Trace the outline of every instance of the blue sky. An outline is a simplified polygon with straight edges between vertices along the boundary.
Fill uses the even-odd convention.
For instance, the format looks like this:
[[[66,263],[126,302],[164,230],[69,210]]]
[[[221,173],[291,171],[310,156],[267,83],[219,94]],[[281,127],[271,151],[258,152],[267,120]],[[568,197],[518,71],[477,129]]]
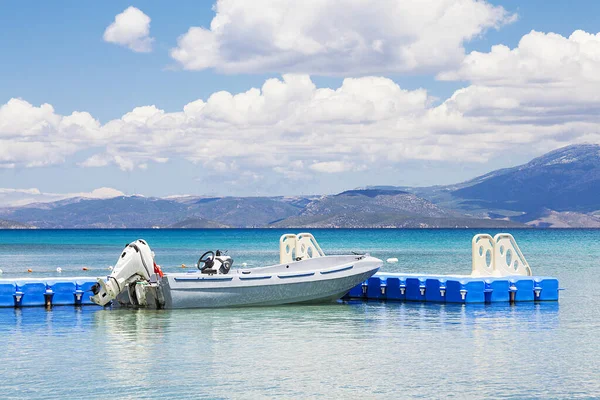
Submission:
[[[385,70],[362,69],[359,61],[347,71],[330,67],[336,56],[308,67],[306,59],[293,66],[275,62],[275,66],[244,67],[225,70],[226,55],[219,56],[224,65],[191,70],[185,61],[176,60],[170,53],[178,44],[178,38],[194,26],[208,28],[216,13],[210,1],[178,1],[177,5],[156,1],[131,2],[29,1],[1,1],[0,9],[0,106],[14,99],[22,99],[34,107],[50,103],[56,115],[67,116],[76,111],[86,111],[102,126],[141,106],[153,105],[167,113],[182,112],[184,105],[199,99],[206,101],[214,92],[225,91],[234,94],[261,87],[268,78],[282,79],[282,72],[307,73],[315,87],[339,89],[345,78],[383,77],[409,91],[426,90],[429,99],[426,112],[442,104],[461,88],[477,85],[503,89],[465,74],[451,80],[440,80],[438,74],[460,69],[460,61],[395,69],[393,61]],[[83,192],[104,186],[113,187],[124,192],[163,196],[180,193],[238,195],[326,193],[369,184],[413,185],[446,184],[469,178],[494,168],[512,166],[560,145],[584,141],[594,141],[595,125],[580,127],[581,131],[573,135],[574,127],[562,123],[563,131],[539,133],[529,125],[514,129],[532,138],[521,143],[513,138],[499,144],[493,140],[470,152],[457,152],[454,158],[452,149],[429,147],[448,142],[430,133],[426,141],[413,144],[414,132],[431,128],[415,122],[415,130],[407,139],[391,130],[385,140],[402,142],[397,155],[384,162],[379,151],[360,153],[360,134],[347,132],[350,128],[336,116],[339,126],[315,124],[308,126],[286,122],[285,133],[264,151],[286,153],[277,146],[289,132],[319,136],[323,132],[337,131],[329,143],[343,143],[351,134],[350,151],[332,152],[319,149],[296,154],[294,149],[265,165],[256,161],[260,156],[240,151],[228,158],[231,142],[215,143],[210,152],[223,152],[222,157],[205,157],[201,150],[192,155],[172,144],[165,145],[166,161],[156,162],[160,150],[154,147],[125,165],[114,160],[132,150],[131,140],[120,144],[118,134],[94,133],[94,145],[79,144],[56,160],[44,153],[39,156],[50,158],[37,164],[30,159],[7,156],[7,167],[0,169],[0,188],[38,188],[43,192]],[[597,22],[600,6],[599,2],[489,1],[485,5],[503,7],[507,14],[516,15],[511,22],[502,22],[498,28],[483,29],[472,39],[459,40],[467,55],[473,51],[488,53],[493,45],[504,44],[513,50],[531,30],[568,36],[577,29],[595,35],[600,29]],[[154,38],[151,52],[134,52],[125,46],[105,41],[102,35],[115,18],[131,5],[151,18],[149,37]],[[242,135],[241,145],[260,143],[265,132],[253,137],[254,128],[245,122],[225,128],[234,136]],[[221,44],[222,48],[231,45],[230,53],[251,47],[254,42],[252,29]],[[202,147],[204,128],[195,128],[194,146]],[[102,162],[85,162],[110,147]],[[370,120],[360,129],[379,128],[380,120]],[[486,123],[496,119],[498,113],[487,109]],[[27,146],[34,138],[16,139],[11,139]],[[254,6],[268,11],[269,5],[258,2]],[[529,90],[532,84],[525,80],[519,84]],[[463,111],[464,116],[478,115],[474,110]],[[139,133],[140,147],[144,146],[145,134]],[[502,136],[491,127],[486,131],[491,135]],[[50,137],[57,128],[53,128],[40,137]],[[260,129],[267,132],[272,129],[261,124]],[[548,122],[538,121],[539,127],[548,126]],[[178,134],[189,136],[178,126]],[[578,99],[574,104],[588,108]],[[506,133],[504,122],[498,132]],[[393,126],[385,115],[386,127]],[[148,126],[148,135],[157,134]],[[396,40],[391,32],[388,42]],[[212,168],[222,160],[223,166]],[[402,119],[395,126],[407,123]],[[292,174],[289,165],[296,165]]]
[[[124,1],[99,2],[92,5],[78,1],[61,1],[55,3],[26,1],[0,3],[0,46],[5,62],[0,64],[0,76],[4,77],[0,89],[0,103],[4,103],[12,97],[21,97],[35,104],[47,102],[53,105],[58,112],[66,114],[74,110],[88,110],[103,122],[120,116],[138,105],[153,104],[166,110],[177,110],[190,101],[207,96],[218,90],[237,92],[261,86],[265,79],[279,74],[220,74],[209,71],[181,71],[167,53],[176,43],[176,39],[191,26],[209,26],[214,14],[211,1],[180,1],[173,7],[161,1],[128,2]],[[522,36],[532,30],[568,35],[578,28],[591,32],[600,31],[596,16],[600,14],[600,1],[579,1],[575,3],[532,0],[527,2],[517,1],[491,1],[519,15],[518,21],[497,31],[491,30],[481,37],[465,44],[467,50],[487,51],[494,44],[505,44],[513,48]],[[157,39],[157,49],[153,53],[140,55],[102,41],[102,33],[116,15],[131,5],[139,8],[152,18],[152,33]],[[427,87],[435,96],[446,97],[462,84],[436,81],[433,77],[411,73],[406,75],[392,74],[392,78],[408,89]],[[342,78],[312,77],[321,85],[338,85]]]

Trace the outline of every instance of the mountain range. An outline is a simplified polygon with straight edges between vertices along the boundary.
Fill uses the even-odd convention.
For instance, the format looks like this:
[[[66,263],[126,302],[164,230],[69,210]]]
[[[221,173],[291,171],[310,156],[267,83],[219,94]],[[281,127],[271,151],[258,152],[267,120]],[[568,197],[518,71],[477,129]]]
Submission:
[[[283,228],[451,228],[463,227],[486,228],[543,227],[600,227],[600,145],[585,144],[569,146],[553,151],[520,166],[498,170],[459,184],[427,187],[410,187],[378,186],[355,189],[332,195],[260,197],[228,197],[185,196],[162,198],[123,195],[107,198],[73,197],[57,201],[13,206],[0,208],[0,229],[13,228],[248,228],[262,227]]]

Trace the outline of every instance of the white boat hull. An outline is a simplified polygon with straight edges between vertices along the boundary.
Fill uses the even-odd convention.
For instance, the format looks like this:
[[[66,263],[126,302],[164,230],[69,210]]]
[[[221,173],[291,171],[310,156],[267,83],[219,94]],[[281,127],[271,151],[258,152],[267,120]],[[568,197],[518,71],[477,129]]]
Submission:
[[[312,302],[323,302],[338,299],[357,285],[366,280],[378,271],[383,262],[368,255],[350,255],[326,256],[312,235],[308,233],[282,235],[280,239],[280,264],[266,267],[247,269],[231,269],[233,259],[217,250],[204,252],[197,263],[198,270],[186,273],[164,274],[154,259],[154,255],[146,241],[139,239],[127,245],[121,254],[110,276],[105,279],[99,278],[92,288],[91,301],[102,306],[110,304],[139,308],[204,308],[275,305]]]
[[[204,308],[275,305],[310,302],[324,302],[339,299],[351,289],[377,272],[382,263],[379,259],[367,256],[327,256],[268,267],[243,270],[235,270],[228,274],[207,275],[198,272],[177,274],[168,274],[163,277],[160,283],[164,297],[164,308]]]

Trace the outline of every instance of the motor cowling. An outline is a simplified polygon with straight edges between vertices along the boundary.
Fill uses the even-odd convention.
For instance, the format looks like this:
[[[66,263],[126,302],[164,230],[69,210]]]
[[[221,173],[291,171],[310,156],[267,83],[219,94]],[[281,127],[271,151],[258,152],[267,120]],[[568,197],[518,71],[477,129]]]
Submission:
[[[145,281],[149,282],[154,272],[154,265],[153,254],[148,244],[144,240],[140,239],[127,245],[121,254],[111,273],[106,279],[98,278],[97,283],[91,288],[94,295],[89,298],[96,304],[103,306],[112,301],[132,283],[140,281]]]

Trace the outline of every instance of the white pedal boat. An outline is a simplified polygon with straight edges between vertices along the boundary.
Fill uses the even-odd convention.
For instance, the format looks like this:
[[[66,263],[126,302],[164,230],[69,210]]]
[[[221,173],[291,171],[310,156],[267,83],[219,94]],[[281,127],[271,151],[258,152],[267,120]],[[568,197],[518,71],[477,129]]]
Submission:
[[[198,263],[198,272],[162,274],[154,262],[154,255],[147,243],[140,239],[128,245],[121,255],[110,276],[105,279],[99,278],[93,289],[92,301],[103,306],[111,302],[123,306],[157,308],[203,308],[278,305],[296,303],[312,303],[332,301],[341,298],[352,288],[375,274],[382,265],[382,261],[367,254],[326,256],[311,234],[303,233],[298,235],[290,234],[283,235],[280,240],[280,263],[272,266],[247,269],[230,269],[234,261],[228,256],[210,251],[203,254]]]

